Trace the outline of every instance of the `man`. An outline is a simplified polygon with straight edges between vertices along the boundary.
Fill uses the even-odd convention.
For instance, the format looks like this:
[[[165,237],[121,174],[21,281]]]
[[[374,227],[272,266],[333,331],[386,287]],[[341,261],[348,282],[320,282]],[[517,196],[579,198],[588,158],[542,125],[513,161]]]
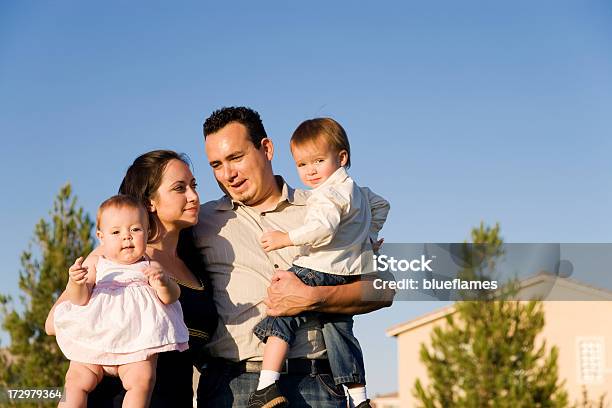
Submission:
[[[392,292],[379,292],[380,302],[363,302],[364,290],[374,290],[368,282],[356,282],[347,285],[308,287],[287,270],[299,249],[292,246],[266,253],[261,249],[259,240],[264,230],[292,230],[303,222],[305,213],[306,192],[292,189],[278,176],[274,175],[271,163],[275,148],[267,135],[257,112],[245,107],[230,107],[215,111],[204,123],[205,150],[216,179],[226,196],[202,205],[198,224],[194,229],[196,244],[204,257],[213,283],[214,295],[221,322],[208,347],[213,359],[199,381],[198,407],[218,407],[223,406],[246,407],[249,394],[256,390],[263,353],[263,345],[252,332],[253,328],[265,315],[295,315],[306,311],[353,314],[366,313],[391,304]],[[326,359],[325,346],[317,318],[310,319],[296,334],[279,385],[292,406],[347,407],[343,389],[335,385]]]

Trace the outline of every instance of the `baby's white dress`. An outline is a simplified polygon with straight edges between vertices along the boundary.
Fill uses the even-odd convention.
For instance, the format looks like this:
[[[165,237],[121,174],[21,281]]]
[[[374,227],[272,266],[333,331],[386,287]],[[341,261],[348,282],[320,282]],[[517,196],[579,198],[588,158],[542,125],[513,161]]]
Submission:
[[[56,307],[54,318],[57,342],[65,356],[72,361],[103,365],[119,365],[146,360],[149,356],[161,352],[175,350],[183,351],[188,348],[188,330],[184,323],[181,306],[178,301],[168,305],[163,304],[152,287],[148,284],[148,280],[142,271],[150,264],[147,259],[130,265],[118,264],[100,256],[96,266],[96,282],[90,299],[87,305],[81,306],[75,305],[68,301],[63,302]]]

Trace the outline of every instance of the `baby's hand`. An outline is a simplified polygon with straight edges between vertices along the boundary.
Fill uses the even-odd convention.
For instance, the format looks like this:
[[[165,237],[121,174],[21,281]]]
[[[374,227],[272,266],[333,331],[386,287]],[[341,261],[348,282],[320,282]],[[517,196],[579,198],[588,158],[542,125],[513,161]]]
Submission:
[[[80,286],[85,285],[87,281],[87,277],[88,267],[82,265],[84,258],[80,256],[75,262],[69,269],[69,280],[76,284]]]
[[[144,275],[147,277],[150,285],[155,288],[159,288],[168,286],[169,279],[167,275],[163,273],[163,271],[159,268],[154,266],[150,266],[143,270]]]
[[[273,250],[280,249],[288,246],[292,246],[293,244],[290,239],[288,233],[283,232],[274,230],[274,231],[265,232],[260,239],[261,245],[265,252],[269,252]]]

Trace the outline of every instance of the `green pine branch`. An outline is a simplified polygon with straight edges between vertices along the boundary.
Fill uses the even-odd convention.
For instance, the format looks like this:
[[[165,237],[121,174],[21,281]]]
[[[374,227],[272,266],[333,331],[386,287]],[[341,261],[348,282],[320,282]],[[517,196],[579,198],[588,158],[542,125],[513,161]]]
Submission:
[[[485,291],[465,293],[463,300],[456,303],[454,312],[446,316],[445,325],[436,327],[432,331],[429,346],[421,345],[420,358],[427,370],[429,382],[426,386],[420,379],[414,383],[413,393],[423,408],[481,408],[486,407],[507,408],[559,408],[568,406],[564,383],[558,380],[557,347],[547,347],[546,342],[536,343],[536,338],[543,328],[545,321],[541,301],[519,302],[510,300],[519,288],[516,282],[511,282],[493,296]],[[495,265],[504,254],[499,224],[489,227],[481,223],[479,227],[473,229],[471,233],[472,244],[465,243],[463,254],[464,267],[461,273],[461,279],[491,279],[495,272]]]
[[[23,388],[62,387],[68,363],[56,344],[54,337],[45,335],[44,326],[46,317],[52,305],[66,286],[69,267],[75,259],[92,251],[94,242],[92,236],[93,222],[81,207],[77,207],[77,199],[72,194],[71,188],[68,184],[61,188],[55,200],[49,219],[41,219],[34,228],[34,235],[29,248],[22,253],[18,282],[20,291],[21,312],[19,312],[10,296],[0,294],[0,316],[3,328],[10,335],[10,344],[7,349],[10,357],[0,353],[0,366],[7,368],[0,371],[0,385],[10,388]],[[38,403],[34,403],[29,406],[45,406]],[[19,404],[24,407],[29,405]]]

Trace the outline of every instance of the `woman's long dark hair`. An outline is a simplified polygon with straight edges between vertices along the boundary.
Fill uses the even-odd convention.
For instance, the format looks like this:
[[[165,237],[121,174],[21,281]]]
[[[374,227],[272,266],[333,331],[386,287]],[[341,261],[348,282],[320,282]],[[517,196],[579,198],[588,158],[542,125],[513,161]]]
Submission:
[[[157,238],[158,230],[158,226],[156,216],[148,210],[155,195],[161,183],[164,171],[168,163],[172,160],[180,160],[188,166],[190,165],[189,159],[186,155],[169,150],[156,150],[145,153],[136,158],[132,164],[128,169],[119,189],[119,194],[123,194],[131,196],[141,201],[148,212],[149,220],[149,242]]]

